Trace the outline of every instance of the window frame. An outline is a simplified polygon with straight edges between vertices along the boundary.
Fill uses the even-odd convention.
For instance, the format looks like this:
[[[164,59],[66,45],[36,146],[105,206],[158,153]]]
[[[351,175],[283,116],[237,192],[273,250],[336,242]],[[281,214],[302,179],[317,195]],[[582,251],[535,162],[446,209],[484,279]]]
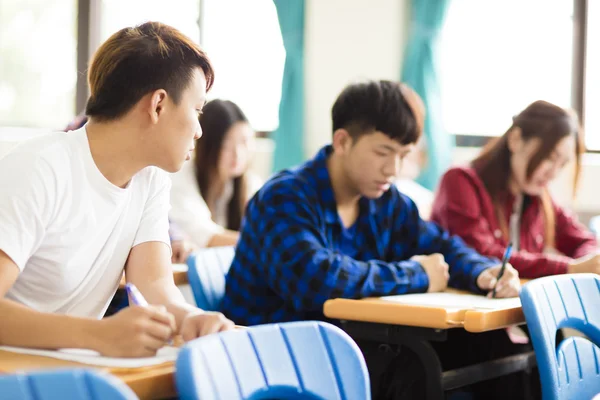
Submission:
[[[588,0],[573,0],[573,35],[572,74],[571,106],[577,113],[582,123],[585,119],[585,93],[587,38],[588,10]],[[495,137],[491,136],[476,134],[471,135],[451,133],[455,138],[457,147],[482,147]],[[590,149],[586,147],[586,153],[596,153],[600,154],[600,149]]]

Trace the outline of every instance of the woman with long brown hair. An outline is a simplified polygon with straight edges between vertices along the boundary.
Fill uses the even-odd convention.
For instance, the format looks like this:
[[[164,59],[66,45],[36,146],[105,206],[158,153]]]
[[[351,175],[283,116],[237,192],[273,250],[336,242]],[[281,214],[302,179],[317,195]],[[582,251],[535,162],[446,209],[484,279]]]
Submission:
[[[182,170],[172,176],[171,207],[170,217],[197,247],[208,247],[236,245],[238,237],[238,233],[247,201],[260,186],[261,182],[256,176],[249,173],[248,168],[254,149],[255,134],[242,110],[234,102],[222,100],[212,100],[205,105],[199,120],[203,134],[197,142],[194,157]]]
[[[543,101],[535,101],[513,118],[513,123],[506,133],[489,144],[470,166],[454,168],[448,171],[443,178],[436,194],[432,211],[432,219],[454,234],[461,236],[465,242],[484,255],[501,258],[509,242],[514,245],[510,262],[519,272],[522,278],[531,278],[564,273],[587,272],[600,273],[600,258],[595,237],[569,212],[554,202],[548,190],[548,185],[567,164],[574,163],[574,181],[576,186],[581,166],[581,158],[584,148],[578,118],[574,112]]]

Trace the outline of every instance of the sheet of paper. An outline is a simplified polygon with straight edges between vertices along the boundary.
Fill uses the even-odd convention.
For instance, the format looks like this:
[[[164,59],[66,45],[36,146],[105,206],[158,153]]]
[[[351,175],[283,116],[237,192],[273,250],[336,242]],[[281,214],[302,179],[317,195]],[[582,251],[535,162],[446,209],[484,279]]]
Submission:
[[[420,294],[399,295],[382,297],[381,300],[406,304],[434,307],[439,307],[457,309],[489,309],[487,310],[521,307],[520,298],[496,299],[488,298],[484,296],[471,294],[447,293],[424,293]]]
[[[188,267],[187,264],[172,264],[172,270],[175,272],[186,272],[188,271]]]
[[[0,346],[0,350],[24,354],[42,356],[97,366],[109,367],[132,368],[136,368],[157,365],[176,360],[179,349],[175,347],[164,347],[158,351],[156,357],[138,358],[123,358],[105,357],[94,351],[83,349],[62,349],[55,351],[6,346]]]

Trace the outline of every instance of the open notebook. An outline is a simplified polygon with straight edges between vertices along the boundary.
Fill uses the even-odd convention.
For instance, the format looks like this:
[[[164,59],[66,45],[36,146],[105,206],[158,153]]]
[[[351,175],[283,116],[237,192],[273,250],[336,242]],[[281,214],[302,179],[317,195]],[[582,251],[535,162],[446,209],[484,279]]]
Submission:
[[[166,346],[158,351],[156,356],[143,358],[123,358],[105,357],[94,351],[85,349],[61,349],[55,351],[6,346],[0,346],[0,350],[24,354],[49,357],[64,360],[97,366],[120,368],[136,368],[157,365],[176,360],[179,348]]]
[[[517,308],[522,306],[519,298],[493,299],[481,295],[454,293],[430,293],[401,295],[381,297],[381,300],[405,304],[432,307],[437,307],[449,309],[469,309],[488,310],[512,308]]]

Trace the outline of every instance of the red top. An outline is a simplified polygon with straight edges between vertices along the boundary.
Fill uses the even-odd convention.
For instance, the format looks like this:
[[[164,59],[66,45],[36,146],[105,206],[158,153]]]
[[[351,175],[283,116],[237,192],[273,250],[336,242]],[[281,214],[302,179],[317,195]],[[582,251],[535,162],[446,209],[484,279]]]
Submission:
[[[473,168],[467,167],[460,167],[449,170],[442,179],[433,203],[431,219],[439,224],[451,233],[460,236],[469,245],[484,255],[501,259],[508,243],[501,231],[497,215],[493,206],[492,200],[483,183]],[[511,253],[510,263],[519,271],[521,278],[534,278],[549,275],[566,273],[569,261],[597,251],[597,242],[593,233],[588,230],[568,211],[553,202],[556,226],[555,233],[555,248],[564,255],[544,254],[545,244],[545,227],[541,200],[536,196],[525,210],[521,219],[520,251]],[[514,196],[507,201],[504,213],[508,227],[514,200]]]

